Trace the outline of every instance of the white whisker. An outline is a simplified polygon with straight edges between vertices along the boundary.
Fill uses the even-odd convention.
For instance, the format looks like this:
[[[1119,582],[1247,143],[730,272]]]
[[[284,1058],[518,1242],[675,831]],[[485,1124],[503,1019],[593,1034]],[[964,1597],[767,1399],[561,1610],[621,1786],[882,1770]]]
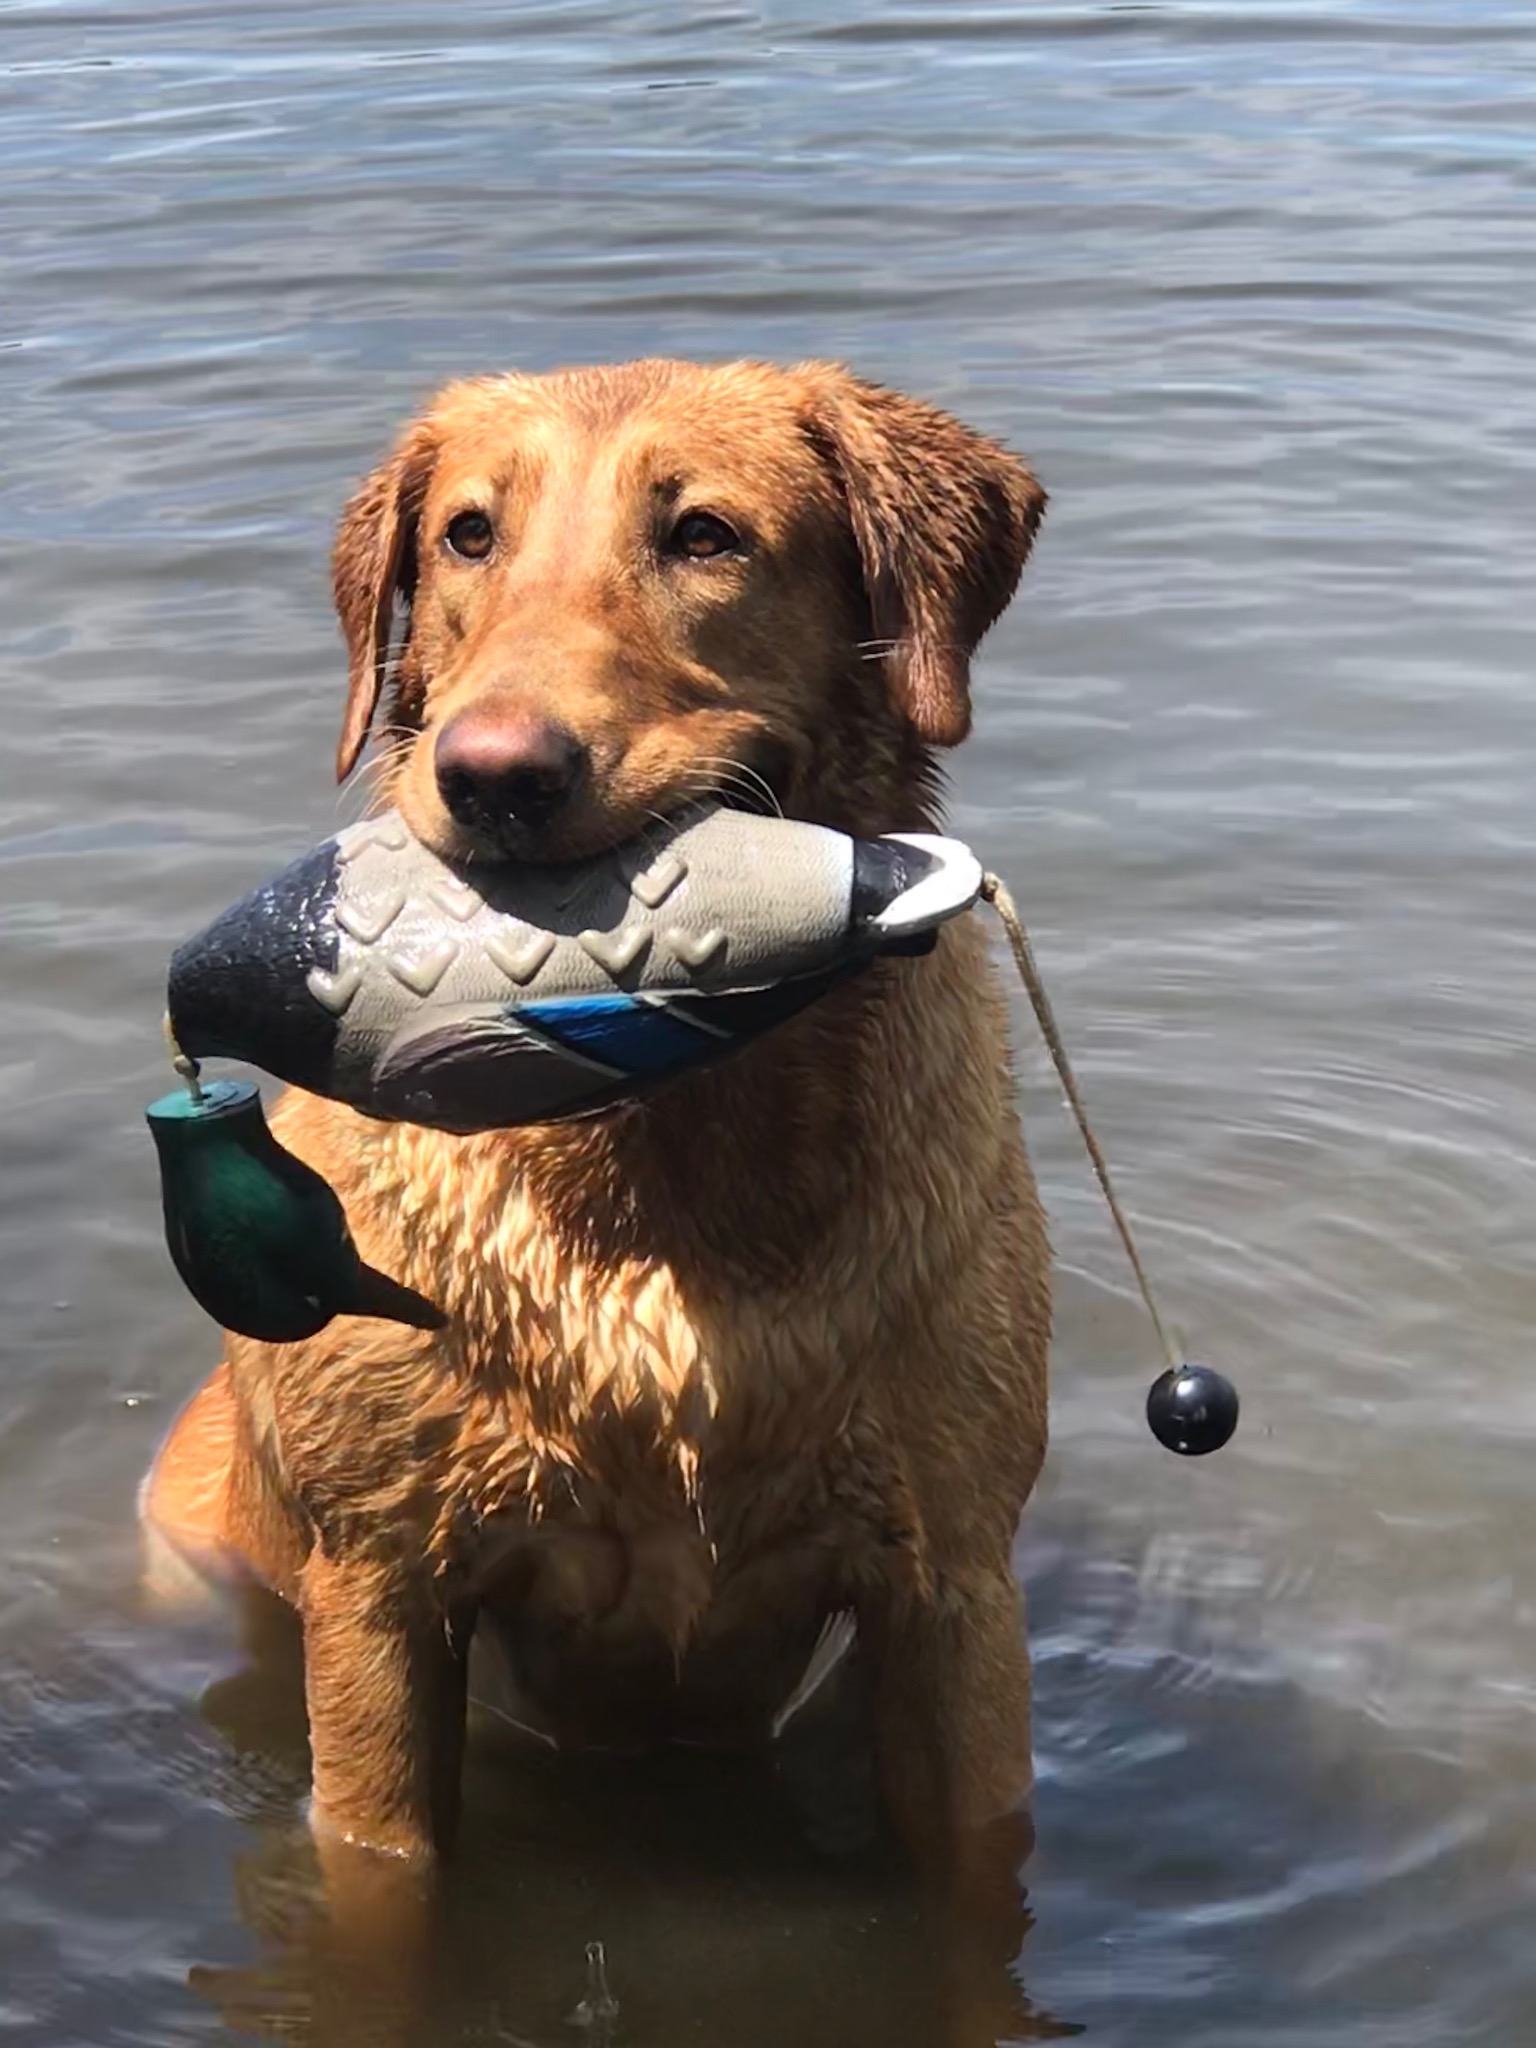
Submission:
[[[764,815],[782,817],[783,811],[777,795],[764,777],[748,764],[726,757],[701,756],[691,763],[688,771],[691,785],[707,793],[735,794]]]
[[[381,805],[397,777],[416,735],[407,729],[395,728],[391,738],[350,776],[337,793],[336,804],[338,810],[353,809],[360,816]]]

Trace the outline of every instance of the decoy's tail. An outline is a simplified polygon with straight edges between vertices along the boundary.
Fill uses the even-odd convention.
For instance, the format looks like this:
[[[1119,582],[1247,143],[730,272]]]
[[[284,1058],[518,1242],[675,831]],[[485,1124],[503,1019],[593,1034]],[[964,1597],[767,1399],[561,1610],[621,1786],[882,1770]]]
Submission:
[[[395,1321],[417,1329],[434,1330],[444,1327],[448,1319],[440,1309],[423,1295],[380,1271],[364,1264],[360,1266],[355,1300],[347,1304],[346,1312]]]

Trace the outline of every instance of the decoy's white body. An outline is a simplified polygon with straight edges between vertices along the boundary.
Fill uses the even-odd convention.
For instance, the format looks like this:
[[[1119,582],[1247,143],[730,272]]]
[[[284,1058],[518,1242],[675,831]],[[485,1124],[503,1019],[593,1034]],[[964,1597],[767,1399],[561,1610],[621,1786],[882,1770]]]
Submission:
[[[395,812],[360,822],[305,855],[176,952],[169,979],[170,1024],[185,1054],[244,1059],[290,1082],[380,1116],[465,1132],[567,1118],[611,1106],[759,1036],[883,952],[925,950],[938,926],[977,901],[983,874],[973,855],[957,841],[922,834],[863,841],[820,827],[713,808],[575,867],[448,865],[420,844]]]

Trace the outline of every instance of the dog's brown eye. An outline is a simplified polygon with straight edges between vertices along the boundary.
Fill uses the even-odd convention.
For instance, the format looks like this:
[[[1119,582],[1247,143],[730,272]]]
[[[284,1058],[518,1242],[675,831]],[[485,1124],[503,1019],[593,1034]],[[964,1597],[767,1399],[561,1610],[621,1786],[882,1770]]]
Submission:
[[[494,544],[494,529],[488,517],[477,511],[465,511],[455,516],[447,525],[445,537],[448,545],[454,553],[467,560],[482,560],[488,556]]]
[[[710,512],[697,511],[684,515],[673,529],[670,539],[671,551],[691,559],[708,559],[739,550],[740,538],[728,523]]]

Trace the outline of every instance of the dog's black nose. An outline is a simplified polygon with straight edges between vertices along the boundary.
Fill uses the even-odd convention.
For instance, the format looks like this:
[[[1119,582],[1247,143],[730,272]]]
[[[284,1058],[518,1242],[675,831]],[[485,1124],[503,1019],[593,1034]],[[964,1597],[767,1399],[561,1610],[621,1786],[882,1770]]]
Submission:
[[[547,825],[570,800],[586,773],[590,755],[584,745],[563,724],[533,716],[469,708],[454,715],[437,736],[434,758],[436,780],[445,807],[460,824],[493,832],[509,823],[535,828]]]

